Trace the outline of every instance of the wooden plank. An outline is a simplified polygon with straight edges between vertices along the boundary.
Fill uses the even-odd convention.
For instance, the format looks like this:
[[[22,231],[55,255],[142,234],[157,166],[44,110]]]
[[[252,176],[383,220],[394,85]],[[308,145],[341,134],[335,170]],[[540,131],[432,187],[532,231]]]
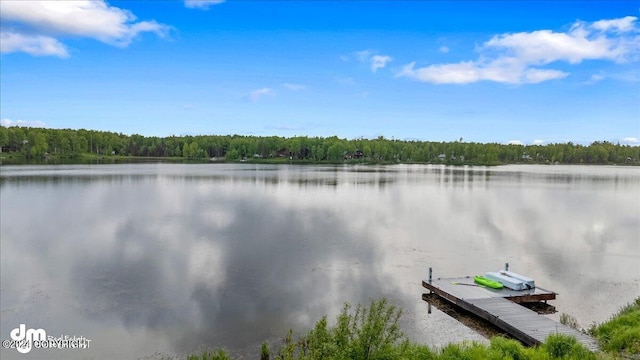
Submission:
[[[545,341],[548,336],[555,333],[561,333],[575,337],[580,342],[591,350],[597,350],[598,346],[594,339],[576,330],[554,321],[546,317],[539,315],[533,311],[512,302],[506,299],[498,298],[490,298],[488,299],[475,299],[466,301],[472,306],[466,306],[475,312],[480,313],[482,318],[488,318],[490,322],[500,327],[527,345],[537,345]]]

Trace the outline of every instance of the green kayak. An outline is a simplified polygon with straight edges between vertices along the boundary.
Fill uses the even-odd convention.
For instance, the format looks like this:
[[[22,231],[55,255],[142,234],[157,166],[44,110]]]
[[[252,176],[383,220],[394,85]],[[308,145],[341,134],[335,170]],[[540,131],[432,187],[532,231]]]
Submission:
[[[492,280],[489,279],[483,276],[474,276],[474,282],[480,285],[495,289],[499,289],[503,288],[503,284],[499,282]]]

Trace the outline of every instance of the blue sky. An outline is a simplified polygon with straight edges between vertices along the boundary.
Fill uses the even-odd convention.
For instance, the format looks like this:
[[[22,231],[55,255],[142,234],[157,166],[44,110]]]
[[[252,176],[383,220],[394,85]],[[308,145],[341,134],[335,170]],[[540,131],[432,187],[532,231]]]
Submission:
[[[441,2],[431,1],[109,1],[19,1],[1,0],[0,116],[3,126],[42,126],[52,128],[92,129],[153,136],[216,134],[299,136],[379,137],[441,141],[452,141],[462,137],[465,141],[533,144],[563,142],[588,143],[601,140],[640,145],[640,3],[636,1]]]

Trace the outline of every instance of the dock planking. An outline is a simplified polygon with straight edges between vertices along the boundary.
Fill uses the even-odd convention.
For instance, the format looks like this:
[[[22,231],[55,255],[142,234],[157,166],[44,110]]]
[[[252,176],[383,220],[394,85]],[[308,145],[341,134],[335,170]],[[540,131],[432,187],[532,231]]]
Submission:
[[[456,278],[440,278],[422,282],[423,286],[444,299],[500,328],[526,345],[533,346],[543,343],[549,335],[559,333],[573,336],[590,350],[595,351],[599,350],[597,343],[593,338],[579,331],[557,322],[520,305],[522,303],[546,301],[555,299],[557,294],[540,287],[528,290],[492,289],[474,284],[473,277],[458,277]],[[426,300],[424,294],[422,299]]]

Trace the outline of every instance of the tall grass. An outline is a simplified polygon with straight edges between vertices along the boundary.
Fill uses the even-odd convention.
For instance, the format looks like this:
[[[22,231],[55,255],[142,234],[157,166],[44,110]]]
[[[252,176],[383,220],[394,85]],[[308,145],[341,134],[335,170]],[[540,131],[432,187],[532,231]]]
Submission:
[[[205,351],[198,355],[189,355],[186,360],[230,360],[230,358],[226,351],[222,349],[219,349],[214,351],[208,352],[210,351]]]
[[[578,359],[585,360],[596,359],[595,354],[590,351],[577,341],[575,337],[562,334],[551,334],[540,348],[542,351],[549,355],[550,359]]]
[[[601,347],[604,351],[615,352],[631,355],[635,357],[640,357],[640,296],[636,300],[626,305],[618,311],[618,313],[608,321],[592,328],[589,332],[598,339]]]
[[[569,314],[563,313],[562,312],[559,319],[561,324],[563,324],[574,329],[579,330],[579,325],[577,319],[573,316]]]
[[[270,358],[270,351],[268,343],[265,340],[262,345],[261,347],[260,360],[269,360]]]

